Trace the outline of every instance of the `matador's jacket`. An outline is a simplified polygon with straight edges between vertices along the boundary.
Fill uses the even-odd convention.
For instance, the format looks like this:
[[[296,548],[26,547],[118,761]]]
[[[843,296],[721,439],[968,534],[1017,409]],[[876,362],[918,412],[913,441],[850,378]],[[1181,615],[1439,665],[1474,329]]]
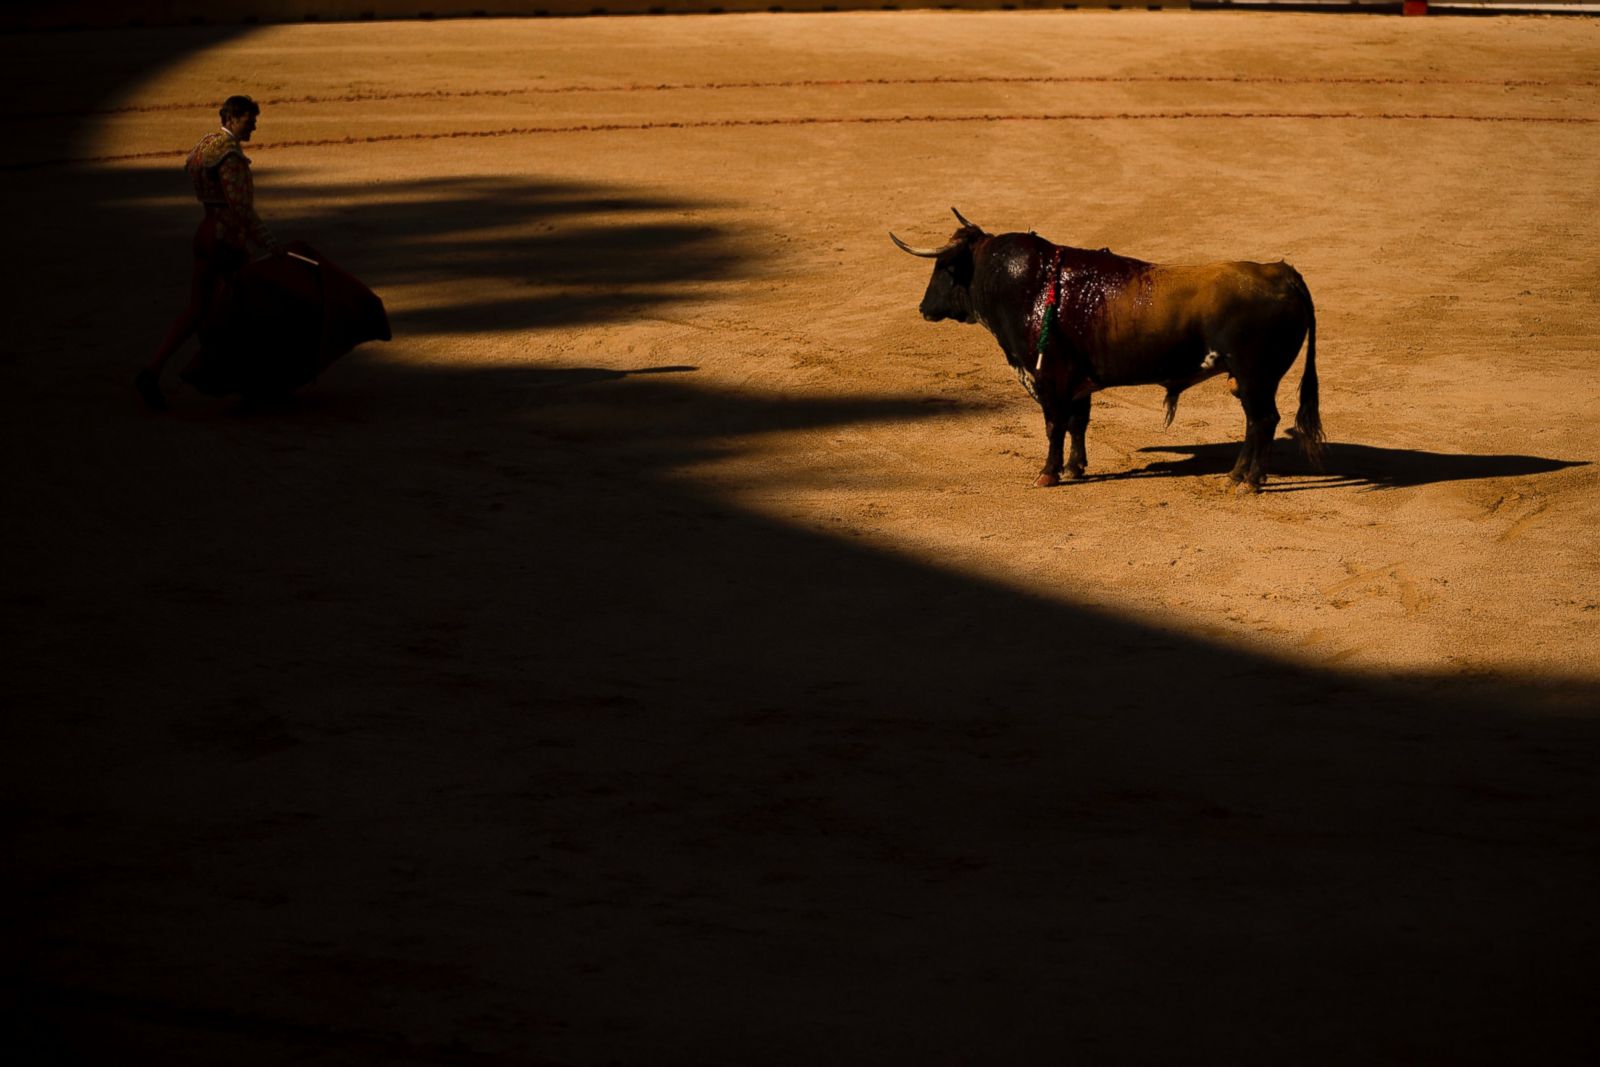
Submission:
[[[253,204],[253,184],[249,159],[244,155],[239,141],[225,129],[205,135],[189,154],[185,165],[194,187],[196,197],[205,208],[208,220],[213,220],[216,239],[243,251],[249,242],[268,250],[277,249],[278,242],[256,213]]]

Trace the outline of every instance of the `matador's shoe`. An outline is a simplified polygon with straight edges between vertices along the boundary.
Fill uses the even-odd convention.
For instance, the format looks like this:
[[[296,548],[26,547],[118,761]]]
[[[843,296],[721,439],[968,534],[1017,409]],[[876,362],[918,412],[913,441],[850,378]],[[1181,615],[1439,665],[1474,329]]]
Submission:
[[[147,368],[137,372],[133,383],[142,400],[150,410],[159,412],[168,410],[167,401],[159,386],[158,376],[151,370]]]

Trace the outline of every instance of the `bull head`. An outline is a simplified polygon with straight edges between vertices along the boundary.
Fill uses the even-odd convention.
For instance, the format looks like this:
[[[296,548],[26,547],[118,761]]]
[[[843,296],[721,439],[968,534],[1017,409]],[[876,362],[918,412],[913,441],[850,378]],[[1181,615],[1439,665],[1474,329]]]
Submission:
[[[977,322],[970,291],[974,267],[973,249],[978,240],[988,235],[953,208],[953,213],[961,225],[942,247],[926,249],[911,247],[890,231],[889,235],[896,246],[911,255],[936,260],[933,272],[919,309],[923,317],[929,322],[952,319],[968,323]]]

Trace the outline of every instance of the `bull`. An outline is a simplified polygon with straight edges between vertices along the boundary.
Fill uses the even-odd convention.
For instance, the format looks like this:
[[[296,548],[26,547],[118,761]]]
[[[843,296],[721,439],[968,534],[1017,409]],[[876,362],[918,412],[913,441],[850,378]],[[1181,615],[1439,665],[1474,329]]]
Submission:
[[[1275,392],[1305,342],[1306,352],[1294,430],[1310,462],[1319,465],[1324,438],[1319,415],[1314,303],[1302,276],[1286,263],[1225,262],[1200,265],[1155,264],[1113,254],[1053,244],[1030,232],[990,235],[952,209],[960,226],[942,247],[916,248],[889,234],[903,252],[936,261],[919,309],[925,320],[984,324],[1043,411],[1048,452],[1034,485],[1058,486],[1064,464],[1069,479],[1083,478],[1087,463],[1085,440],[1093,392],[1110,387],[1156,384],[1165,388],[1165,421],[1170,426],[1183,390],[1225,373],[1246,417],[1244,444],[1230,473],[1230,481],[1257,492],[1267,477],[1267,456],[1280,419]],[[1063,461],[1064,437],[1071,434],[1071,449]]]

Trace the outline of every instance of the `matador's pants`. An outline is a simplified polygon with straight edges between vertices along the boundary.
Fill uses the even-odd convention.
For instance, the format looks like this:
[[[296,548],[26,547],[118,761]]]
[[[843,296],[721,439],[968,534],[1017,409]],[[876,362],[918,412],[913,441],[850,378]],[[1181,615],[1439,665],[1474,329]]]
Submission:
[[[193,261],[189,302],[174,320],[151,363],[151,368],[158,372],[180,345],[192,334],[208,313],[219,288],[225,280],[249,261],[245,248],[219,238],[216,233],[218,217],[209,211],[196,230],[192,242]]]

